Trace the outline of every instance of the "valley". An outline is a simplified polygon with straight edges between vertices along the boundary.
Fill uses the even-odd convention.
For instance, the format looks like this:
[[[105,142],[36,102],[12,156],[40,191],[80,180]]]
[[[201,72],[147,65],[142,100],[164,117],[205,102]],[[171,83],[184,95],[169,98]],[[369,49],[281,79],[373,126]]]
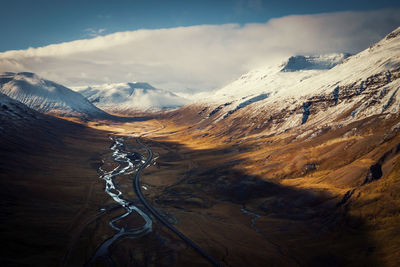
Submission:
[[[313,154],[323,155],[322,151],[330,151],[339,144],[340,150],[347,146],[361,147],[368,141],[368,129],[362,129],[357,142],[352,138],[333,141],[335,135],[342,135],[346,129],[321,137],[315,146],[302,142],[288,144],[280,138],[256,139],[252,141],[231,143],[210,141],[204,137],[202,142],[192,142],[189,132],[165,120],[158,120],[166,127],[148,135],[143,141],[150,147],[157,158],[154,167],[144,170],[142,182],[147,189],[144,193],[154,204],[156,208],[173,216],[177,228],[197,242],[226,266],[257,266],[267,259],[272,265],[289,266],[347,265],[352,266],[365,263],[385,264],[390,266],[390,262],[396,262],[397,238],[387,239],[381,243],[380,235],[395,237],[398,215],[384,206],[397,207],[395,194],[399,181],[382,178],[371,183],[363,184],[370,165],[377,155],[381,155],[398,144],[398,137],[391,139],[381,151],[355,151],[346,155],[335,155],[343,160],[334,164],[335,158],[319,158],[316,164],[311,157],[308,161],[292,162],[303,154]],[[273,157],[261,160],[252,150],[264,155],[279,151],[280,164],[291,164],[290,168],[274,168],[265,174],[266,166],[273,166]],[[394,153],[388,157],[389,166],[385,162],[384,177],[396,177],[398,160],[398,155]],[[202,235],[207,235],[207,242],[202,241]],[[347,175],[341,179],[337,179],[343,172]],[[149,122],[145,122],[144,128],[149,129]],[[370,198],[371,194],[377,197],[373,202]],[[154,121],[154,127],[159,127],[159,123]],[[267,142],[269,147],[260,147]],[[375,215],[375,221],[369,221]]]
[[[8,194],[3,195],[4,199],[17,199],[8,203],[2,218],[7,223],[2,225],[10,238],[3,239],[11,245],[3,252],[8,253],[2,259],[6,264],[17,263],[14,257],[23,250],[31,265],[56,264],[75,266],[89,263],[99,246],[119,232],[107,223],[126,212],[104,192],[105,183],[99,178],[98,167],[111,172],[116,166],[111,159],[113,141],[109,136],[124,136],[124,150],[148,156],[147,151],[136,142],[136,137],[143,135],[141,142],[152,150],[153,158],[148,167],[143,169],[140,180],[141,189],[146,199],[169,222],[225,266],[256,266],[265,264],[281,266],[346,266],[375,265],[396,266],[399,241],[396,231],[399,218],[398,171],[400,161],[397,147],[400,142],[400,134],[388,130],[397,125],[398,119],[383,122],[377,118],[368,123],[362,122],[324,133],[311,142],[306,139],[297,139],[289,132],[274,136],[248,136],[242,139],[215,139],[212,134],[200,136],[191,126],[178,125],[168,118],[173,112],[159,114],[156,119],[133,122],[94,121],[89,123],[90,128],[69,124],[79,130],[61,136],[60,145],[44,145],[43,151],[35,151],[14,161],[22,166],[18,172],[13,169],[2,173],[3,188],[8,188]],[[207,261],[151,216],[153,227],[147,235],[117,239],[109,248],[110,261],[117,265],[160,266],[181,265],[204,266]],[[118,175],[113,180],[117,189],[123,191],[123,197],[147,213],[147,209],[140,203],[132,187],[135,171],[125,175]],[[143,219],[135,213],[114,222],[119,229],[136,229],[144,223]],[[382,173],[378,178],[373,172],[366,183],[370,167],[380,161]],[[109,266],[107,260],[100,258],[92,262],[96,266]],[[29,250],[17,240],[25,240],[28,234],[32,243]],[[49,256],[37,252],[50,247]],[[25,162],[35,163],[29,169]],[[37,222],[26,225],[24,221]],[[21,258],[20,263],[26,262],[26,258]]]
[[[209,95],[190,102],[174,94],[142,82],[109,84],[78,88],[88,99],[79,93],[29,72],[7,73],[0,74],[0,182],[2,187],[0,217],[3,248],[0,257],[1,266],[337,266],[400,266],[400,260],[400,39],[400,27],[375,44],[353,56],[343,53],[315,56],[292,56],[281,64],[257,69],[249,72]]]

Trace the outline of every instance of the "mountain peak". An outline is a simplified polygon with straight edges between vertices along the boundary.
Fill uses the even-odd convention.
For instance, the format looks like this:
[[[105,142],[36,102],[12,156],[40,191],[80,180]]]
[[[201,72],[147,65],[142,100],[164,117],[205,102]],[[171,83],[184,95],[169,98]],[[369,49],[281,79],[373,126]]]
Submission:
[[[293,72],[303,70],[323,70],[330,69],[344,61],[344,60],[351,55],[347,53],[337,53],[333,54],[321,55],[314,56],[309,56],[299,55],[290,57],[282,66],[281,72]]]

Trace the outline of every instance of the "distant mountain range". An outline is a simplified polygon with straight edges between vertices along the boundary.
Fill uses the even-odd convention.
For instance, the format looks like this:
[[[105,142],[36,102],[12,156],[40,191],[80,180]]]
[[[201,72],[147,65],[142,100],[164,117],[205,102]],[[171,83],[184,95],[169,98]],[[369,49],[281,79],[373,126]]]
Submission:
[[[107,84],[91,86],[76,87],[74,91],[62,85],[42,78],[33,73],[25,72],[17,73],[8,72],[0,74],[0,92],[18,101],[39,112],[51,114],[59,116],[71,116],[99,118],[111,118],[107,112],[122,114],[131,114],[136,112],[151,111],[155,111],[180,107],[189,101],[168,91],[154,88],[149,83],[127,83]]]
[[[399,98],[397,93],[399,88],[400,57],[393,51],[398,51],[400,45],[399,28],[377,44],[354,56],[347,54],[334,54],[315,56],[292,56],[282,64],[253,70],[233,82],[209,95],[190,104],[177,112],[196,111],[197,120],[206,125],[228,120],[244,120],[239,126],[251,130],[255,124],[260,132],[264,130],[271,133],[288,130],[298,126],[318,125],[322,122],[335,124],[337,116],[348,115],[340,120],[341,125],[373,115],[398,113]],[[185,99],[165,90],[155,88],[147,83],[121,83],[87,86],[74,88],[75,92],[68,88],[28,72],[14,73],[0,74],[0,92],[38,111],[63,116],[83,116],[102,118],[109,116],[106,112],[122,114],[176,108],[189,103]]]
[[[73,89],[85,96],[92,104],[105,111],[113,113],[131,113],[143,111],[157,111],[165,109],[177,108],[189,102],[185,99],[165,90],[155,88],[148,83],[138,82],[132,83],[120,83],[96,85],[80,87],[74,87]]]

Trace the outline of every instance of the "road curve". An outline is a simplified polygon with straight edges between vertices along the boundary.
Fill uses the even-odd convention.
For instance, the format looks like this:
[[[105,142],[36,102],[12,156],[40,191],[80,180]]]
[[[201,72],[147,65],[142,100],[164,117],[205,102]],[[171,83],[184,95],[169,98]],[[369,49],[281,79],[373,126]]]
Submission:
[[[139,179],[141,172],[150,162],[153,156],[153,153],[151,149],[140,141],[140,135],[136,140],[138,144],[147,150],[149,155],[145,162],[138,170],[135,177],[133,189],[134,189],[141,203],[152,213],[154,217],[167,227],[181,238],[185,242],[199,253],[211,263],[215,266],[222,266],[220,263],[204,250],[178,230],[165,219],[147,202],[142,193],[140,187],[139,183]]]

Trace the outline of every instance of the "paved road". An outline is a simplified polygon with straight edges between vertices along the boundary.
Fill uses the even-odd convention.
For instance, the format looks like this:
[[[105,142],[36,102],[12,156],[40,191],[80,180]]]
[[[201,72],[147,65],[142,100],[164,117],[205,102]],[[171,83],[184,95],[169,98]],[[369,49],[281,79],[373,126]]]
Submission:
[[[140,188],[139,179],[141,172],[150,162],[153,156],[153,153],[151,149],[140,141],[140,136],[136,140],[138,144],[145,148],[147,150],[149,155],[144,164],[137,171],[133,186],[135,191],[141,202],[153,215],[154,217],[167,227],[181,238],[185,242],[192,247],[200,254],[212,264],[215,266],[222,266],[220,263],[204,250],[200,247],[197,244],[187,237],[173,226],[163,217],[147,202],[142,193]]]

